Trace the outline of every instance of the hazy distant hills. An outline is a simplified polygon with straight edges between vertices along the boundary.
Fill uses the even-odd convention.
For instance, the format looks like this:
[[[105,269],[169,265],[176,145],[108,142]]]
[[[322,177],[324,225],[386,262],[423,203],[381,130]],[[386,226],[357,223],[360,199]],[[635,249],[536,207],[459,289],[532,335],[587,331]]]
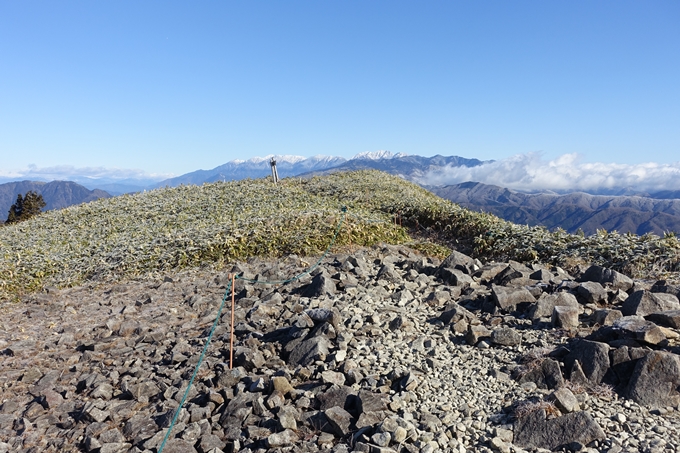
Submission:
[[[42,210],[58,209],[73,205],[87,202],[102,198],[109,198],[112,196],[105,191],[98,189],[90,190],[81,185],[71,181],[53,181],[49,183],[33,181],[20,181],[0,184],[0,220],[4,221],[7,217],[10,207],[16,201],[18,193],[24,195],[29,191],[34,191],[42,195],[47,206]]]
[[[475,167],[494,162],[453,156],[440,156],[426,157],[415,155],[393,154],[388,151],[359,153],[350,159],[320,155],[312,157],[271,155],[244,160],[235,160],[209,170],[199,170],[143,187],[137,180],[102,181],[97,187],[104,190],[91,190],[72,182],[55,182],[47,183],[23,181],[0,185],[0,220],[4,219],[17,194],[35,190],[43,194],[49,210],[110,196],[108,192],[116,194],[146,190],[160,187],[184,185],[198,185],[211,182],[261,178],[271,175],[270,159],[276,159],[278,173],[281,178],[294,176],[307,177],[345,171],[372,169],[383,171],[423,185],[436,194],[474,210],[490,212],[502,218],[519,224],[542,225],[551,229],[560,227],[572,233],[580,229],[590,235],[598,229],[614,230],[642,234],[650,232],[660,235],[668,231],[680,232],[680,191],[669,190],[653,193],[641,193],[633,187],[597,189],[600,196],[577,192],[563,194],[552,192],[524,193],[496,186],[472,182],[441,187],[428,185],[429,176],[440,170],[461,167]]]
[[[527,194],[496,186],[473,182],[441,187],[427,187],[434,193],[470,209],[492,213],[502,218],[519,224],[542,225],[551,229],[559,227],[573,233],[580,229],[586,234],[593,234],[597,229],[616,230],[621,233],[630,232],[641,235],[650,232],[660,235],[669,231],[680,232],[680,199],[657,199],[649,197],[629,196],[609,196],[593,195],[577,192],[564,195],[540,193],[536,194]]]

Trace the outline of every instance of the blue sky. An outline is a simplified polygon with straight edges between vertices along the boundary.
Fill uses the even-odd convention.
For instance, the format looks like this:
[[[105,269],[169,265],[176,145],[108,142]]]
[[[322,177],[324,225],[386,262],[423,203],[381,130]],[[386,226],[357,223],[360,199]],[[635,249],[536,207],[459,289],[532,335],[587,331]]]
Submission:
[[[29,1],[0,1],[0,175],[35,167],[69,166],[132,169],[167,175],[212,168],[230,160],[275,154],[351,156],[360,152],[382,150],[429,156],[437,154],[499,160],[540,151],[546,160],[577,152],[583,161],[625,164],[680,162],[680,3],[676,1],[641,2],[621,1],[533,1],[427,2],[379,1],[175,2],[77,1],[47,2]]]

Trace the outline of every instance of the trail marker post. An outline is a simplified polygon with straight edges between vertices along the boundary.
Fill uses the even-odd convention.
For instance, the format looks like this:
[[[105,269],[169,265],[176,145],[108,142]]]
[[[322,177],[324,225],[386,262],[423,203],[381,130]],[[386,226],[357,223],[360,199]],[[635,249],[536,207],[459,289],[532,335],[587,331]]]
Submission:
[[[276,186],[279,180],[278,174],[276,166],[276,162],[275,158],[272,157],[270,161],[271,168],[273,181]]]

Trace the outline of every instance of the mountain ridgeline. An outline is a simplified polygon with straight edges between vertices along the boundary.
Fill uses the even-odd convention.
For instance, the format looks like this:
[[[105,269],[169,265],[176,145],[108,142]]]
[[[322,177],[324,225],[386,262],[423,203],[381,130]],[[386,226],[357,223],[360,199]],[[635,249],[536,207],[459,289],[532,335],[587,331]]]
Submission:
[[[0,218],[4,221],[10,208],[19,194],[25,194],[30,191],[34,191],[42,196],[46,204],[44,210],[48,210],[59,209],[73,205],[89,202],[97,199],[112,197],[107,192],[98,189],[90,190],[74,182],[68,181],[53,181],[48,183],[33,181],[20,181],[0,184]]]
[[[680,199],[657,199],[635,196],[609,196],[591,195],[579,192],[563,195],[544,193],[526,194],[497,186],[471,182],[440,187],[430,187],[429,190],[441,197],[473,210],[489,212],[513,223],[544,226],[550,229],[562,228],[571,233],[575,233],[580,230],[587,235],[595,234],[598,229],[638,234],[653,233],[661,236],[667,232],[680,232]]]

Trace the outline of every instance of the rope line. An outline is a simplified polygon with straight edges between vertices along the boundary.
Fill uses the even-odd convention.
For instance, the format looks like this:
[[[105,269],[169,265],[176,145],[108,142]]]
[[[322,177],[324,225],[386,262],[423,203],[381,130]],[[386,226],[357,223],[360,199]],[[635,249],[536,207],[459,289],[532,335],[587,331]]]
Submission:
[[[201,365],[219,321],[225,302],[233,289],[230,281],[227,286],[216,317],[203,349],[186,390],[173,417],[172,421],[158,450],[158,453],[162,452],[181,411],[185,403],[196,376]],[[341,207],[342,216],[331,241],[326,250],[318,261],[312,266],[303,272],[293,277],[286,280],[276,281],[263,281],[252,279],[247,279],[238,276],[234,277],[247,282],[263,284],[286,284],[298,280],[304,276],[309,274],[320,265],[324,258],[328,255],[338,236],[345,219],[347,207]]]

